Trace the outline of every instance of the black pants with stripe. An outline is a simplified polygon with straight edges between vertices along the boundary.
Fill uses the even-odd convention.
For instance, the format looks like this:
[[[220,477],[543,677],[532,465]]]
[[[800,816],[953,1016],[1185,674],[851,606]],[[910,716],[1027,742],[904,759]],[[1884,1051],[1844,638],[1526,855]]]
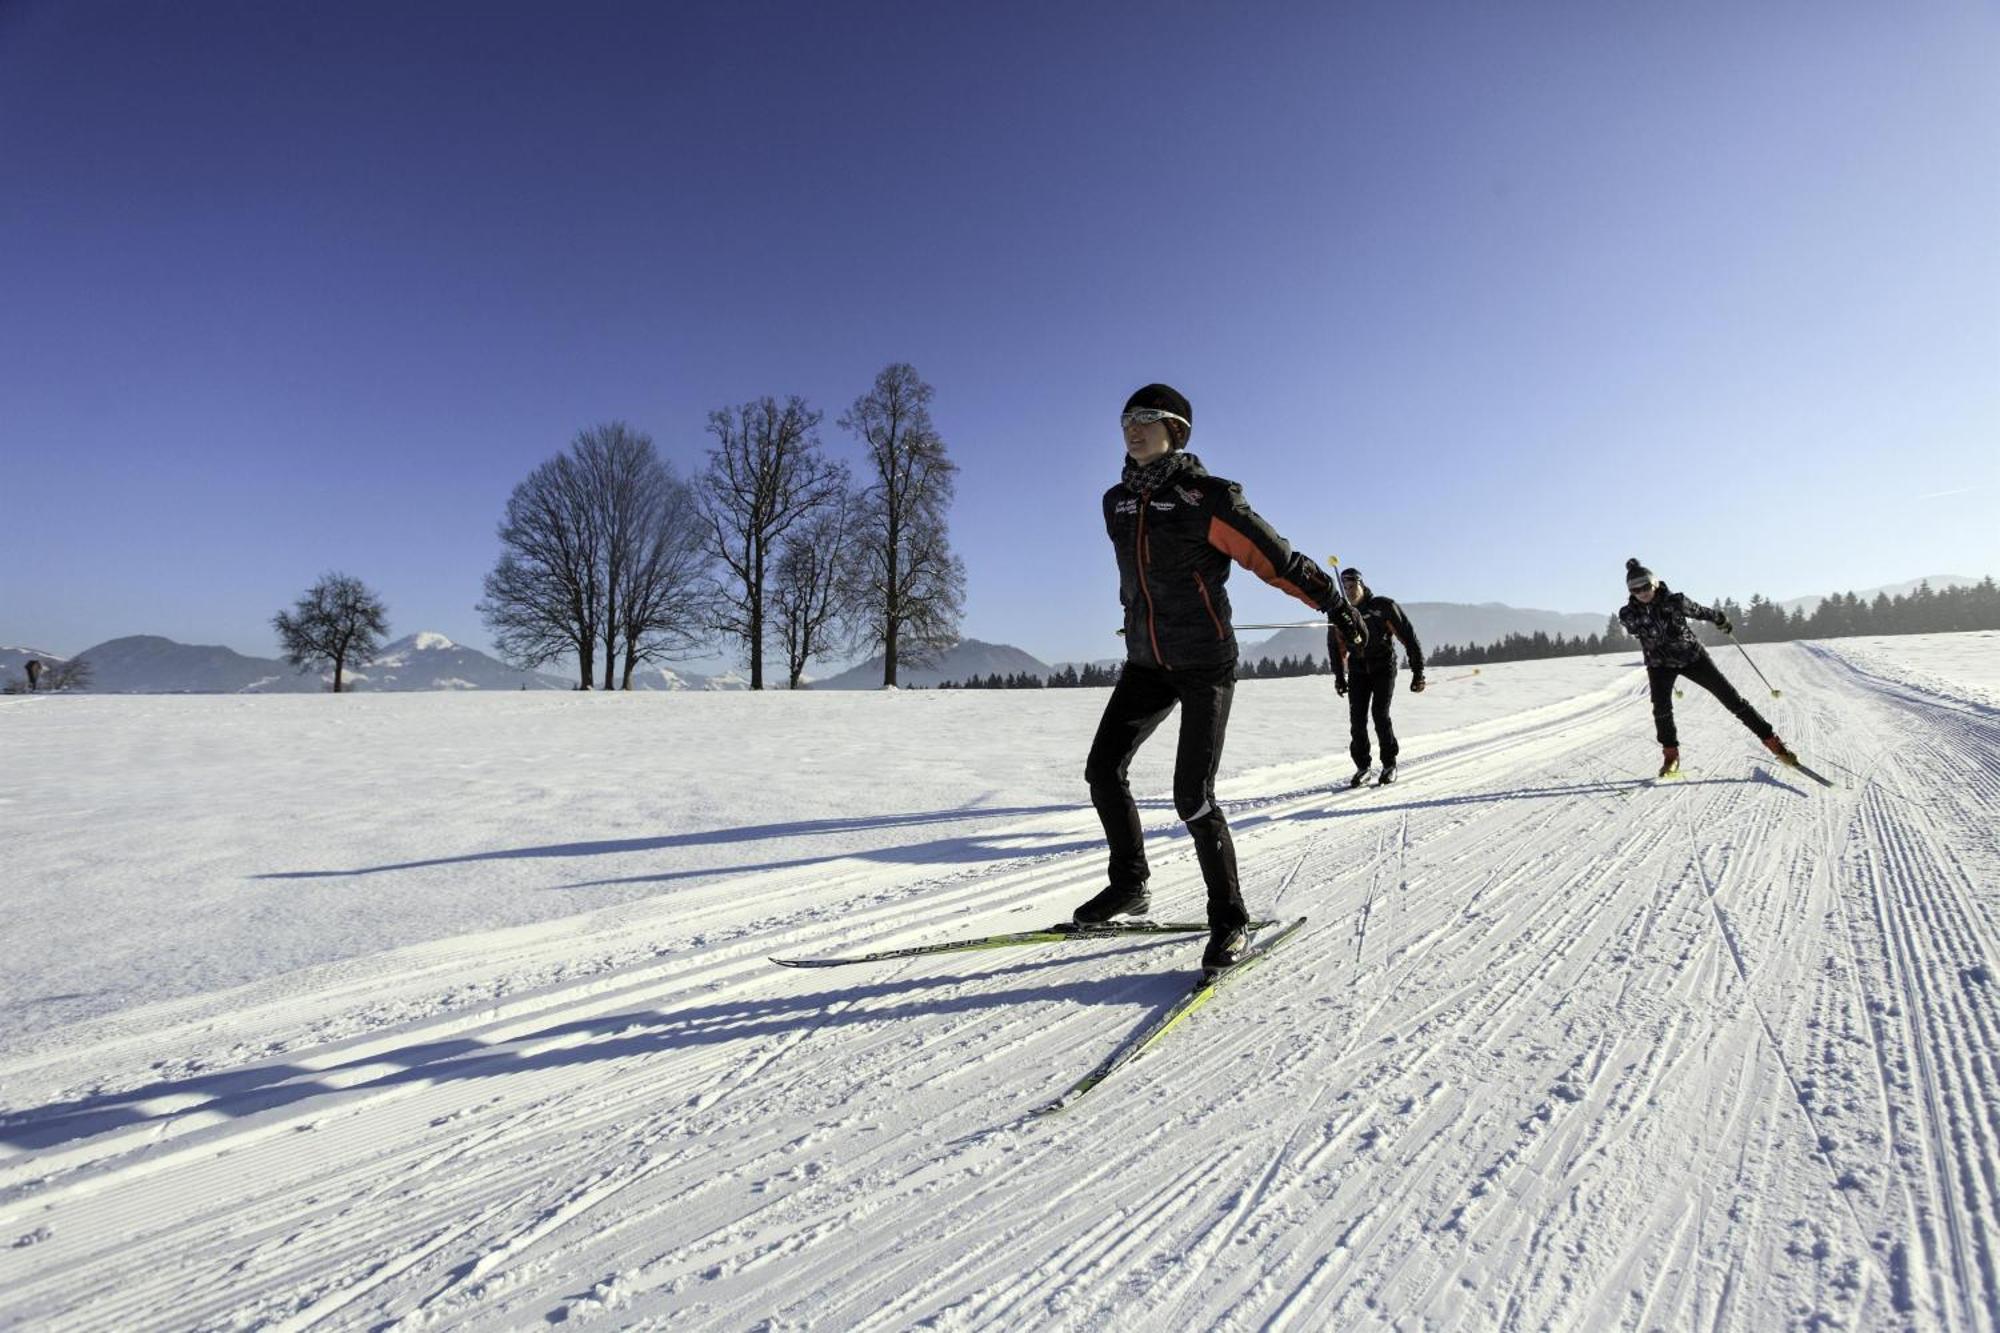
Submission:
[[[1657,737],[1662,747],[1678,747],[1673,704],[1674,684],[1678,676],[1704,687],[1761,740],[1768,740],[1774,733],[1773,728],[1722,674],[1711,658],[1704,652],[1694,663],[1684,666],[1648,666],[1647,670]]]
[[[1226,821],[1214,797],[1213,783],[1220,762],[1235,680],[1234,665],[1171,670],[1128,663],[1110,696],[1088,755],[1085,777],[1109,846],[1109,882],[1122,888],[1145,884],[1149,874],[1140,816],[1129,786],[1128,769],[1136,752],[1178,705],[1181,711],[1174,780],[1174,805],[1193,841],[1207,891],[1208,920],[1212,926],[1240,926],[1249,920],[1240,892],[1235,850]]]

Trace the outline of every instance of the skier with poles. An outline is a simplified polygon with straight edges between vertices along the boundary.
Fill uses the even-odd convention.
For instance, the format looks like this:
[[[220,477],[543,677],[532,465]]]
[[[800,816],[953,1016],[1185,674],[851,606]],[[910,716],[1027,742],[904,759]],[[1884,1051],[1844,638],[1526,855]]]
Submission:
[[[1797,759],[1767,722],[1722,674],[1687,623],[1690,618],[1715,624],[1727,635],[1734,628],[1724,612],[1701,605],[1670,589],[1635,557],[1626,561],[1627,602],[1617,615],[1625,630],[1640,641],[1647,673],[1658,742],[1663,750],[1660,778],[1680,777],[1679,752],[1673,705],[1675,679],[1682,676],[1708,690],[1752,732],[1776,758],[1789,766],[1800,767]]]
[[[1350,674],[1346,645],[1336,631],[1329,629],[1328,642],[1337,693],[1348,697],[1351,735],[1350,753],[1357,769],[1348,786],[1360,787],[1372,766],[1368,728],[1371,714],[1380,743],[1382,763],[1378,786],[1395,782],[1399,747],[1389,712],[1397,671],[1395,643],[1399,639],[1408,651],[1412,693],[1424,692],[1426,685],[1422,648],[1404,610],[1397,602],[1368,588],[1359,570],[1350,566],[1341,572],[1342,588],[1367,627],[1366,647],[1355,655]]]
[[[1225,585],[1232,561],[1327,616],[1358,650],[1367,631],[1323,569],[1291,546],[1251,509],[1237,484],[1211,475],[1186,447],[1192,430],[1192,405],[1172,387],[1155,382],[1133,393],[1120,416],[1126,459],[1121,480],[1102,497],[1104,519],[1118,565],[1127,659],[1092,741],[1084,775],[1109,844],[1109,885],[1073,913],[1078,925],[1103,924],[1118,916],[1144,916],[1150,905],[1142,827],[1127,777],[1132,758],[1178,703],[1182,711],[1174,777],[1174,809],[1189,831],[1206,888],[1210,939],[1201,965],[1211,973],[1235,964],[1247,946],[1249,915],[1241,896],[1234,845],[1214,791],[1234,687],[1238,652]]]

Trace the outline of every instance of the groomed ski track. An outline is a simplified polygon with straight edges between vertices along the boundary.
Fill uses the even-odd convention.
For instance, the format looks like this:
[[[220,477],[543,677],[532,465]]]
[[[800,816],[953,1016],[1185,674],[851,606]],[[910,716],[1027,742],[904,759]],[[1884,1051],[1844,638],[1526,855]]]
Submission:
[[[1778,768],[1704,695],[1680,705],[1688,779],[1657,787],[1642,679],[1409,747],[1397,787],[1334,792],[1345,758],[1262,770],[1228,802],[1253,911],[1310,920],[1288,947],[1063,1117],[1025,1119],[1187,987],[1200,942],[1107,940],[801,973],[769,965],[768,954],[879,948],[1045,924],[1102,883],[1087,807],[1018,821],[1019,858],[883,884],[873,865],[817,874],[813,900],[765,912],[754,875],[677,898],[673,930],[606,944],[619,963],[564,980],[563,941],[537,936],[500,964],[555,977],[537,990],[327,1038],[263,1061],[178,1071],[154,1085],[11,1108],[0,1130],[0,1325],[35,1329],[565,1327],[838,1329],[955,1328],[1994,1328],[2000,1321],[2000,1013],[1996,1001],[2000,713],[1851,665],[1834,644],[1766,653],[1786,692],[1771,714],[1799,753],[1842,785],[1824,791]],[[1155,912],[1200,910],[1192,853],[1153,804]],[[411,974],[357,981],[338,1008],[394,1010]],[[46,1079],[49,1058],[25,1057],[0,1075]],[[190,1003],[189,1027],[225,1019]]]

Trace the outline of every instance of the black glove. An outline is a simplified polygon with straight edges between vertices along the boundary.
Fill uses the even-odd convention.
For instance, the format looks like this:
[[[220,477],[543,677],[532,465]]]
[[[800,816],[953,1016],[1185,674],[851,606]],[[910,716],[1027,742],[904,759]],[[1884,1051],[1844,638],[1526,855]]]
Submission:
[[[1410,688],[1411,693],[1419,693],[1424,691],[1426,684],[1425,676],[1420,672],[1413,673]]]
[[[1721,632],[1727,635],[1733,633],[1733,624],[1725,613],[1718,612],[1716,623]]]
[[[1335,680],[1335,687],[1337,695],[1344,696],[1348,693],[1348,684],[1344,675],[1336,675]]]
[[[1327,605],[1325,613],[1333,629],[1339,633],[1346,644],[1349,654],[1359,653],[1366,645],[1369,637],[1366,625],[1355,608],[1342,597],[1338,597]]]

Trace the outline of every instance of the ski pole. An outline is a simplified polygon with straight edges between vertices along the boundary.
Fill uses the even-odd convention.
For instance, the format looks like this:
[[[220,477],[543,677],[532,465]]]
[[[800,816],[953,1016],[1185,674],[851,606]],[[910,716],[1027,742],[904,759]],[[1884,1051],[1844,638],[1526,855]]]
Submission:
[[[1326,621],[1303,621],[1299,622],[1243,623],[1231,623],[1232,630],[1258,630],[1304,628],[1329,628],[1333,623]],[[1127,631],[1121,627],[1115,632],[1122,637]]]
[[[1456,676],[1442,679],[1427,687],[1460,681],[1479,675],[1480,671],[1477,667],[1469,672]]]
[[[1777,698],[1781,697],[1781,692],[1771,684],[1747,653],[1742,644],[1736,639],[1732,628],[1729,632],[1729,637],[1742,654],[1749,665],[1769,690],[1772,697]]]

